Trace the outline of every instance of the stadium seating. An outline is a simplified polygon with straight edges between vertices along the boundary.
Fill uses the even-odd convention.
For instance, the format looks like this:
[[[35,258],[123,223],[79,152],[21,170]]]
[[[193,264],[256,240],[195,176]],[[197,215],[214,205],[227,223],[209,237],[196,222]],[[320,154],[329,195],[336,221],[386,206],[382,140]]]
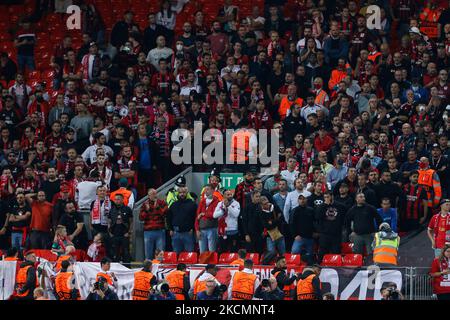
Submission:
[[[343,256],[342,260],[342,264],[343,266],[352,267],[361,267],[363,264],[363,256],[360,254],[347,254]]]
[[[219,264],[229,264],[233,261],[239,258],[237,253],[221,253],[219,259]]]
[[[353,253],[352,249],[353,247],[353,243],[349,242],[346,242],[341,244],[341,253],[344,254],[351,254]]]
[[[193,264],[199,263],[198,262],[198,256],[197,252],[181,252],[178,256],[178,263]]]
[[[302,265],[301,258],[300,254],[294,254],[286,253],[285,256],[287,265],[294,265],[298,266]]]
[[[342,256],[338,254],[327,254],[325,255],[324,256],[321,264],[322,266],[333,267],[338,267],[342,266]]]
[[[247,253],[246,258],[247,259],[251,259],[255,265],[259,263],[260,259],[259,258],[259,254],[257,253]]]
[[[218,262],[218,256],[217,252],[211,252],[208,251],[201,253],[198,259],[198,262],[202,264],[217,264]]]
[[[177,256],[176,252],[164,252],[163,263],[172,264],[176,264],[177,262]]]

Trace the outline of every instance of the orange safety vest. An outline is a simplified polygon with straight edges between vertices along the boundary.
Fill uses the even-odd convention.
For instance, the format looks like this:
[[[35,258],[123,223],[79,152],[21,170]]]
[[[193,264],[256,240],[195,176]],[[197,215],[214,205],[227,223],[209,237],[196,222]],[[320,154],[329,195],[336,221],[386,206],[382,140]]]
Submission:
[[[328,83],[328,87],[330,90],[334,90],[334,87],[340,83],[347,75],[347,71],[346,70],[342,70],[336,69],[331,72],[331,76],[329,81]]]
[[[241,163],[248,161],[249,157],[248,155],[250,150],[250,140],[252,133],[246,130],[238,130],[233,134],[231,144],[230,156],[229,158],[230,162]]]
[[[161,264],[161,261],[156,259],[153,259],[152,262],[152,264]]]
[[[297,300],[316,300],[317,298],[315,297],[314,290],[312,282],[313,278],[316,277],[316,274],[310,274],[306,279],[302,279],[298,280],[297,287]]]
[[[197,295],[198,293],[203,291],[206,290],[206,279],[205,281],[201,281],[198,279],[196,279],[194,283],[194,287],[193,291],[194,299],[195,301],[197,299]]]
[[[293,300],[293,294],[295,291],[295,285],[296,284],[292,283],[289,285],[285,285],[283,288],[284,296],[284,300]],[[280,271],[277,271],[274,275],[275,279],[280,272]]]
[[[245,272],[237,271],[233,277],[232,296],[232,300],[252,300],[254,293],[255,280],[258,277],[254,274],[250,274]]]
[[[57,259],[55,268],[57,272],[61,269],[61,263],[66,260],[68,260],[73,256],[68,255],[65,255],[58,257],[58,259]]]
[[[281,120],[284,120],[286,118],[288,110],[289,110],[294,103],[299,105],[302,106],[303,104],[303,99],[299,97],[293,101],[290,101],[287,96],[282,98],[278,111],[279,115]]]
[[[108,284],[112,286],[114,284],[113,281],[112,277],[108,274],[104,272],[99,272],[96,276],[96,282],[99,281],[99,277],[103,277],[107,280]]]
[[[398,243],[398,238],[394,240],[390,239],[380,239],[379,235],[377,232],[375,235],[375,246],[373,254],[373,259],[374,263],[397,265]]]
[[[316,95],[315,102],[315,104],[323,106],[325,106],[325,100],[327,96],[327,92],[326,94],[325,90],[321,89]]]
[[[144,271],[143,270],[136,272],[134,275],[134,286],[132,292],[132,299],[135,300],[148,300],[150,292],[151,286],[151,279],[153,278],[153,274],[150,272]]]
[[[442,196],[442,191],[440,181],[433,178],[434,174],[435,174],[435,170],[431,169],[423,170],[419,169],[418,171],[419,175],[418,180],[418,184],[426,187],[428,207],[433,207],[433,205],[438,206],[440,200]]]
[[[5,257],[3,261],[18,261],[20,260],[16,257]]]
[[[124,205],[127,206],[132,193],[131,191],[124,188],[118,188],[120,189],[116,190],[110,194],[110,199],[112,199],[112,201],[115,197],[115,195],[120,194],[123,196],[124,201]]]
[[[436,39],[438,35],[438,21],[440,17],[440,11],[436,9],[434,10],[429,9],[431,8],[425,8],[419,16],[420,20],[420,26],[419,30],[430,38],[432,38]]]
[[[16,289],[14,295],[16,297],[25,297],[29,295],[30,291],[30,289],[22,293],[19,293],[19,289],[20,291],[25,285],[27,281],[27,276],[28,270],[33,266],[29,265],[28,265],[24,267],[21,267],[17,273],[16,278]],[[38,279],[36,276],[36,280],[35,287],[39,287]]]
[[[178,300],[185,300],[184,289],[184,276],[187,273],[179,270],[174,270],[167,275],[165,279],[166,279],[169,285],[170,291],[171,292],[175,295],[177,301]]]
[[[61,272],[56,275],[55,280],[55,289],[57,296],[59,300],[73,300],[71,292],[72,294],[72,289],[69,285],[69,281],[70,282],[73,275],[73,272]],[[75,300],[80,300],[80,296],[78,290],[77,291],[77,297]]]

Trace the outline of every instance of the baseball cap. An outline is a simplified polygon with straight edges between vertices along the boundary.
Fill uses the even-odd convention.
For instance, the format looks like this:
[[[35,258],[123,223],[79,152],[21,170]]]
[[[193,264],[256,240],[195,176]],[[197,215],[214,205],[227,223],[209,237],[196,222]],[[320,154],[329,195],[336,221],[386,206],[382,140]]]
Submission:
[[[97,43],[93,41],[94,42],[90,42],[89,47],[97,46]]]
[[[434,148],[440,149],[440,146],[436,143],[435,142],[432,146],[432,149],[436,149]]]
[[[440,201],[440,205],[442,205],[446,203],[450,203],[450,199],[443,199]]]

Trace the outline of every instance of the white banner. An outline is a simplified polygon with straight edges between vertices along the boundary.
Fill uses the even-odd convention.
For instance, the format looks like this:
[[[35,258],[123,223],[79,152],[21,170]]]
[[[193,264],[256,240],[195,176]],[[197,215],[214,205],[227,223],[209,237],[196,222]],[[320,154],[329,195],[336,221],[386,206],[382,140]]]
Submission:
[[[16,275],[16,261],[0,261],[0,300],[6,300],[12,295],[14,288],[15,281]]]

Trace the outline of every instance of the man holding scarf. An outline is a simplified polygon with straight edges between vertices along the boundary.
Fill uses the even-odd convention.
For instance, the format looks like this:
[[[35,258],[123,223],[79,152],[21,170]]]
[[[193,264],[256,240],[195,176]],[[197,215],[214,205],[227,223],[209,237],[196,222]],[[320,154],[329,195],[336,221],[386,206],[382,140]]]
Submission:
[[[89,48],[89,53],[85,55],[82,59],[81,64],[83,82],[88,84],[88,81],[96,78],[100,76],[100,71],[101,59],[98,53],[98,48],[96,42],[91,42]]]
[[[225,190],[224,195],[223,201],[219,202],[214,211],[213,217],[218,219],[219,251],[222,252],[236,252],[237,248],[239,232],[238,229],[238,219],[240,215],[241,206],[233,197],[233,192],[230,190]]]
[[[220,201],[213,193],[213,186],[209,184],[205,186],[204,195],[201,199],[197,210],[197,214],[195,224],[196,235],[199,241],[199,245],[200,253],[207,251],[211,252],[216,251],[218,238],[217,231],[218,221],[213,217],[216,207]]]
[[[106,193],[107,193],[107,186],[103,185],[98,186],[96,191],[97,195],[96,199],[91,204],[91,222],[92,228],[95,234],[101,232],[106,233],[108,229],[108,222],[109,212],[111,208],[111,203],[109,197]]]

